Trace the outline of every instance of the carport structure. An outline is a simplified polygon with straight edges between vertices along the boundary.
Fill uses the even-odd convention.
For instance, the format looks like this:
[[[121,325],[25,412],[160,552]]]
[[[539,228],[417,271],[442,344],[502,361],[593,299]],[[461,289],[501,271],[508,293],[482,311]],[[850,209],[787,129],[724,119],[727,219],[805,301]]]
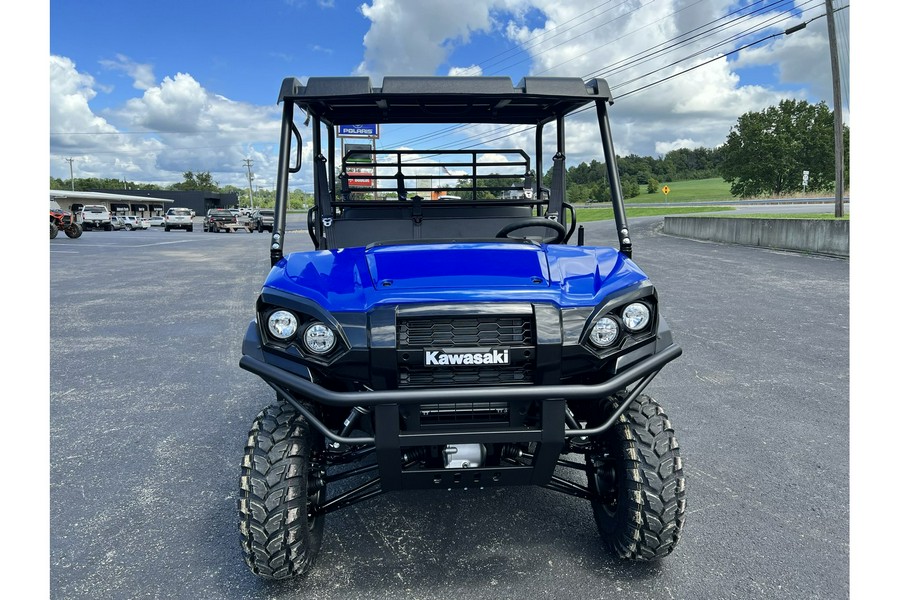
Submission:
[[[142,217],[147,217],[162,214],[166,209],[166,205],[174,204],[174,200],[165,198],[142,196],[104,192],[92,192],[57,190],[50,190],[50,199],[58,202],[63,209],[76,212],[86,204],[98,204],[106,206],[112,214],[131,214]]]

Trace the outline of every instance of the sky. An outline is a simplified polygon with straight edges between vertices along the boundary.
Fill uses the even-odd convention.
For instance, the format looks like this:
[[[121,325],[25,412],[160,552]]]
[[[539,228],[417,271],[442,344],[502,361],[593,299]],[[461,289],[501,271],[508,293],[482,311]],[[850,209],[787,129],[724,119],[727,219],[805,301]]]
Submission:
[[[185,171],[210,172],[219,185],[248,186],[247,160],[251,160],[254,188],[273,189],[280,113],[276,97],[284,77],[369,76],[377,87],[384,75],[507,75],[515,85],[525,75],[601,77],[609,81],[615,101],[610,114],[617,154],[661,157],[673,149],[721,146],[740,114],[764,109],[788,98],[834,104],[824,0],[475,0],[451,2],[439,0],[208,0],[146,2],[50,0],[49,5],[49,172],[51,177],[104,177],[163,185],[180,182]],[[570,166],[596,158],[596,116],[588,112],[567,125]],[[838,45],[841,52],[843,118],[850,125],[849,0],[835,0]],[[417,142],[418,129],[399,126],[383,129],[377,147],[424,149],[435,140]],[[488,127],[464,129],[457,140],[468,146],[492,136]],[[291,185],[310,191],[312,184],[306,155],[305,169]],[[528,144],[515,138],[493,143],[507,147]],[[808,27],[786,36],[783,31],[806,21]]]

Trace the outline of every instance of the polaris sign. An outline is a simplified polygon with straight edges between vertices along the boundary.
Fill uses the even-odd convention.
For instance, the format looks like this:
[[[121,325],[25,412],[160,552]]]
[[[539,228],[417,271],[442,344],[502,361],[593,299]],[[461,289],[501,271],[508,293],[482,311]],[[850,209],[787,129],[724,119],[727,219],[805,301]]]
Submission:
[[[475,365],[509,365],[509,349],[495,349],[467,348],[465,349],[425,349],[424,366]]]
[[[377,124],[356,124],[352,125],[337,125],[337,137],[379,138],[379,128]]]

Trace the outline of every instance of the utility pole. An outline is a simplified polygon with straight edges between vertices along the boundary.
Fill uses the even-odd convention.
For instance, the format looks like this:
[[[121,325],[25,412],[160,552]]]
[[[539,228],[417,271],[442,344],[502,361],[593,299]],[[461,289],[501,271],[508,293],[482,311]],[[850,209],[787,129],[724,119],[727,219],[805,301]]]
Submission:
[[[834,15],[833,0],[826,0],[826,16],[829,38],[832,77],[833,81],[834,115],[835,157],[835,218],[843,218],[844,167],[843,148],[842,104],[840,82],[840,72],[838,58]]]
[[[252,160],[248,158],[244,160],[245,166],[247,167],[248,173],[249,196],[250,200],[250,208],[253,209],[254,207],[253,201],[252,182],[252,171],[251,173]]]
[[[69,163],[70,171],[71,192],[72,191],[74,191],[74,186],[73,165],[74,159],[72,158],[66,158],[65,160]]]

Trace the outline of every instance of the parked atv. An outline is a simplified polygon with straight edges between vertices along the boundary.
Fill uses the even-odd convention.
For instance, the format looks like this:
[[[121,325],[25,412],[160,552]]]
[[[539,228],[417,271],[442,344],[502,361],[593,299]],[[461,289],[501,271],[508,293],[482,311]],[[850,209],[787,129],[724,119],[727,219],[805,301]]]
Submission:
[[[56,238],[60,230],[64,232],[69,238],[76,239],[82,235],[83,231],[82,226],[75,222],[75,216],[69,211],[63,210],[56,201],[50,199],[50,239]]]

